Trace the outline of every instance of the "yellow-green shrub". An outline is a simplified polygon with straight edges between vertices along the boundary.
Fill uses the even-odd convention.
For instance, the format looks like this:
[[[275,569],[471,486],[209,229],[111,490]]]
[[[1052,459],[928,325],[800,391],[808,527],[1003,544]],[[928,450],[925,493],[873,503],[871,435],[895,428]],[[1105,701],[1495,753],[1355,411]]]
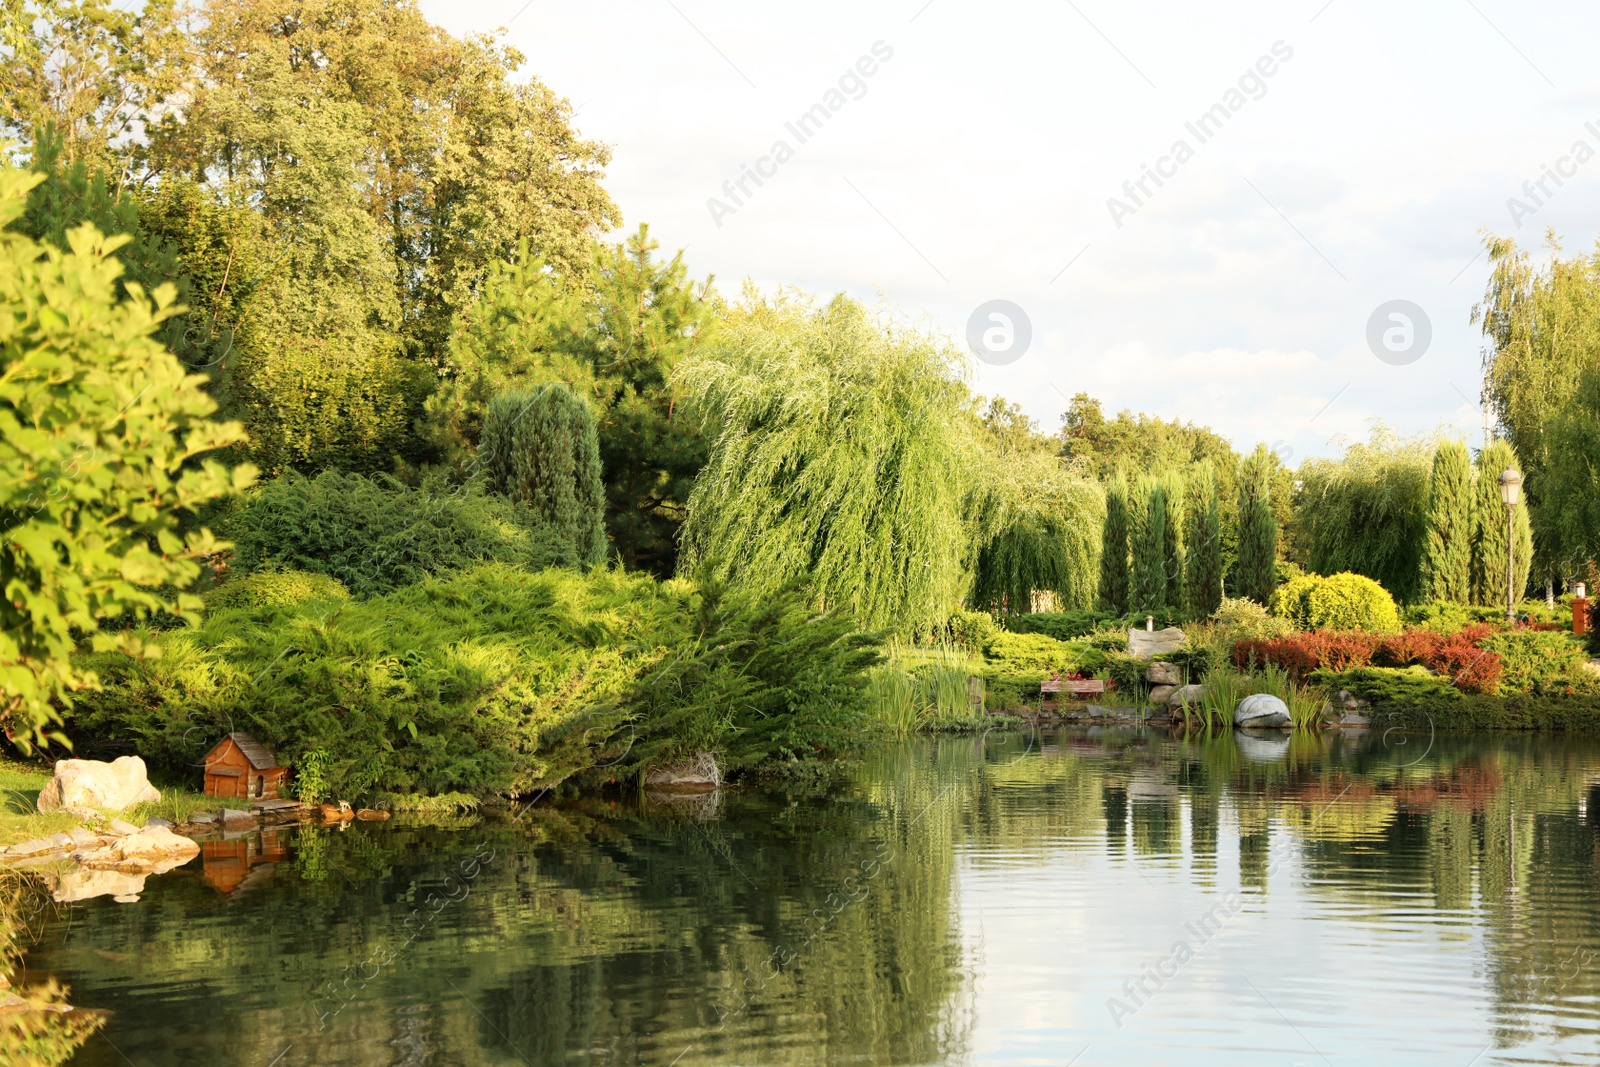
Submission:
[[[1274,592],[1271,602],[1272,613],[1303,630],[1361,631],[1381,634],[1400,633],[1401,627],[1398,611],[1392,596],[1378,582],[1364,576],[1346,572],[1326,577],[1309,574],[1292,579]]]

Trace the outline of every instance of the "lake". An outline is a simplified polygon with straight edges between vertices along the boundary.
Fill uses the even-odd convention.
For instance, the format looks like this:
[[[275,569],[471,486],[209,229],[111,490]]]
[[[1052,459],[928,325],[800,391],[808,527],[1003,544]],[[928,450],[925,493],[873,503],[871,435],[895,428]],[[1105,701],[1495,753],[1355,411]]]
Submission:
[[[31,979],[50,974],[71,986],[72,1003],[113,1013],[72,1062],[85,1065],[303,1065],[720,1064],[1442,1064],[1600,1064],[1600,743],[1556,737],[1301,736],[1188,738],[1135,730],[1063,729],[921,740],[877,751],[833,784],[664,801],[632,796],[538,804],[509,819],[426,827],[379,823],[280,831],[216,843],[188,867],[151,881],[136,903],[95,900],[61,909],[27,958]]]

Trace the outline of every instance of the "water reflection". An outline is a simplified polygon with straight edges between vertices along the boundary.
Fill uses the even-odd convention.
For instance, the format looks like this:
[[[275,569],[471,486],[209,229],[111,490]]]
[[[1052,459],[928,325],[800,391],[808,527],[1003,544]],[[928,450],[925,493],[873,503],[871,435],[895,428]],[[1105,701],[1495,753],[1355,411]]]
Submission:
[[[75,1002],[110,1011],[105,1038],[89,1038],[75,1064],[413,1064],[1058,1063],[1273,1063],[1346,1059],[1383,1063],[1600,1063],[1600,985],[1600,747],[1573,738],[1437,739],[1400,749],[1378,737],[1188,738],[1100,728],[1047,735],[949,739],[884,750],[835,788],[723,794],[711,800],[589,799],[446,828],[364,824],[220,841],[187,869],[150,881],[137,905],[95,901],[70,907],[29,957],[34,976],[71,982]]]

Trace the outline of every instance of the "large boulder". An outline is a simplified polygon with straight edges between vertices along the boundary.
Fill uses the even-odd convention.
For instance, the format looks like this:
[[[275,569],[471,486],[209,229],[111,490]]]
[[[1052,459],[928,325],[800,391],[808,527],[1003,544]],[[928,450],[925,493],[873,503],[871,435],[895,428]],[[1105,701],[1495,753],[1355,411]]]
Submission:
[[[1184,643],[1186,636],[1182,630],[1176,627],[1168,627],[1161,630],[1153,631],[1134,629],[1129,631],[1128,648],[1129,653],[1138,657],[1148,659],[1157,654],[1168,653],[1178,650]]]
[[[1153,685],[1179,685],[1183,683],[1182,672],[1177,664],[1165,661],[1151,662],[1146,672],[1146,680]]]
[[[143,892],[147,875],[113,870],[97,870],[79,866],[45,875],[54,900],[62,903],[79,901],[104,896],[111,896],[119,901],[128,902],[135,899]]]
[[[1186,704],[1192,709],[1198,709],[1204,697],[1204,687],[1198,683],[1174,687],[1167,699],[1168,705],[1173,708],[1177,708]]]
[[[1280,728],[1292,725],[1292,720],[1288,709],[1282,700],[1269,694],[1254,694],[1243,699],[1234,711],[1234,722],[1236,726],[1245,729],[1268,728]]]
[[[36,807],[42,812],[53,812],[66,806],[107,811],[121,811],[140,803],[160,801],[161,793],[149,784],[144,760],[137,756],[123,756],[111,762],[71,759],[56,761],[54,776],[40,792]]]
[[[1160,684],[1152,687],[1149,692],[1149,702],[1154,705],[1161,706],[1166,706],[1172,694],[1176,690],[1176,686],[1169,684]]]
[[[128,873],[163,873],[192,859],[200,853],[200,846],[190,839],[174,833],[165,827],[147,825],[136,833],[120,837],[108,846],[79,853],[75,857],[84,867],[122,871]]]

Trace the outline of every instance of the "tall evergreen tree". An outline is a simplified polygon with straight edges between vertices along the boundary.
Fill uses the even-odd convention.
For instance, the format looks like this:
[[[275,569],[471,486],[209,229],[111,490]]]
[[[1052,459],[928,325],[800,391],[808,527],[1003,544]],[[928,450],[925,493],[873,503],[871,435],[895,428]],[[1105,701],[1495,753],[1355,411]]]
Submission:
[[[1474,605],[1504,607],[1507,591],[1507,546],[1506,509],[1500,498],[1499,475],[1508,468],[1522,470],[1512,446],[1504,440],[1497,440],[1479,453],[1472,493],[1473,499],[1471,569],[1471,594]],[[1532,553],[1532,534],[1527,497],[1525,493],[1514,514],[1515,562],[1513,584],[1519,600],[1526,587]]]
[[[1429,479],[1426,529],[1421,568],[1421,597],[1426,600],[1466,603],[1469,597],[1473,533],[1470,455],[1465,445],[1456,441],[1440,442],[1435,452]]]
[[[1267,604],[1276,585],[1276,556],[1277,524],[1272,511],[1271,480],[1275,457],[1263,442],[1242,463],[1238,527],[1239,539],[1234,585],[1236,595]]]
[[[1207,618],[1219,608],[1222,595],[1223,564],[1219,490],[1215,467],[1208,461],[1197,466],[1188,480],[1187,533],[1185,549],[1185,607],[1193,618]]]
[[[1164,604],[1177,610],[1184,605],[1183,575],[1185,554],[1184,519],[1186,486],[1183,475],[1174,471],[1162,475],[1163,565],[1165,581]]]
[[[1103,525],[1099,593],[1101,606],[1119,616],[1126,615],[1130,609],[1130,596],[1129,487],[1123,474],[1118,472],[1106,484],[1106,517]]]
[[[1136,613],[1158,612],[1166,606],[1165,492],[1161,479],[1147,476],[1139,479],[1130,498],[1131,534],[1133,569],[1133,585],[1129,607]]]
[[[595,421],[586,402],[563,385],[546,385],[531,391],[507,390],[494,398],[485,417],[479,455],[491,490],[528,504],[537,518],[560,543],[571,546],[571,561],[584,567],[604,561],[607,547],[603,521],[604,495]]]

